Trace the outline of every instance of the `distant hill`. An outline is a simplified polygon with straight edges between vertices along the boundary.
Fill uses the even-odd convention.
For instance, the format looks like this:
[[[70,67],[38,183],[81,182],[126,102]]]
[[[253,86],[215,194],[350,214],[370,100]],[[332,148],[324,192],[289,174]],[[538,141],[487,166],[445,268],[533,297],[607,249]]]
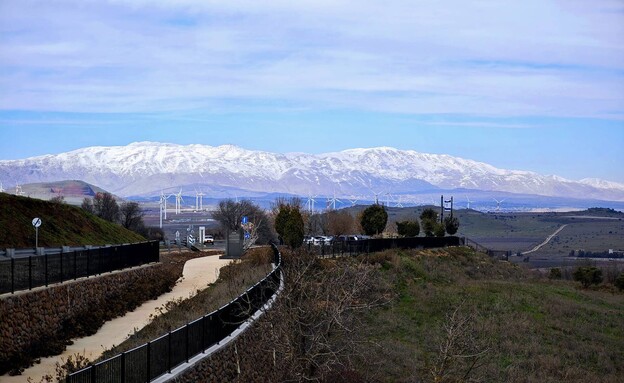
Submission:
[[[137,242],[146,240],[143,237],[120,226],[106,221],[87,213],[78,207],[31,198],[16,196],[0,192],[0,248],[26,248],[35,246],[35,231],[31,220],[36,217],[41,218],[43,223],[39,229],[39,246],[51,247],[112,244]]]
[[[62,181],[25,184],[21,186],[22,190],[24,196],[45,200],[49,200],[58,196],[63,196],[68,204],[80,205],[85,197],[90,198],[94,197],[99,192],[105,192],[107,191],[96,186],[80,180],[66,180]]]

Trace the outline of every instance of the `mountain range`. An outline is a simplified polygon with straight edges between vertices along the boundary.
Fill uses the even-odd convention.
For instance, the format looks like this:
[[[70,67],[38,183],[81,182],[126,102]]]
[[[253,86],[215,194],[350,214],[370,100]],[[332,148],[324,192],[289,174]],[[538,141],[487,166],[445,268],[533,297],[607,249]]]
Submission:
[[[553,175],[543,175],[528,171],[500,169],[486,163],[445,155],[423,153],[386,147],[347,150],[322,154],[289,153],[285,154],[248,150],[233,145],[213,146],[195,144],[186,146],[166,143],[138,142],[126,146],[104,147],[89,147],[55,155],[47,155],[17,160],[0,160],[0,179],[6,187],[18,184],[74,179],[90,183],[124,197],[147,197],[160,195],[161,191],[198,190],[208,193],[227,195],[233,193],[284,193],[302,195],[368,196],[371,200],[374,194],[414,195],[439,190],[464,189],[487,192],[517,193],[531,195],[613,201],[624,201],[624,185],[599,179],[569,180]]]

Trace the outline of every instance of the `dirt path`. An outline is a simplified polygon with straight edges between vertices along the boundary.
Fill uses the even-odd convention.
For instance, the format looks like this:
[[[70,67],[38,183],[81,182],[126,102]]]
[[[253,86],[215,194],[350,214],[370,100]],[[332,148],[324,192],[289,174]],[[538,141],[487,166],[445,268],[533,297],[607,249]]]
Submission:
[[[26,382],[30,376],[34,382],[39,382],[42,376],[54,373],[56,363],[70,356],[78,353],[85,355],[88,359],[93,360],[101,355],[103,351],[121,343],[137,329],[142,328],[150,322],[150,315],[157,313],[156,309],[171,300],[182,298],[188,298],[217,279],[220,268],[227,264],[231,260],[223,260],[216,256],[206,256],[208,257],[197,258],[187,261],[183,270],[183,278],[174,287],[171,292],[163,294],[157,299],[146,302],[135,310],[105,323],[95,335],[74,340],[74,344],[67,347],[63,354],[51,357],[42,358],[40,364],[36,364],[28,369],[20,376],[0,376],[0,382],[8,383]]]
[[[523,255],[529,254],[534,252],[538,250],[545,245],[568,225],[564,224],[548,237],[540,244],[536,246],[532,249],[528,251],[520,253]]]

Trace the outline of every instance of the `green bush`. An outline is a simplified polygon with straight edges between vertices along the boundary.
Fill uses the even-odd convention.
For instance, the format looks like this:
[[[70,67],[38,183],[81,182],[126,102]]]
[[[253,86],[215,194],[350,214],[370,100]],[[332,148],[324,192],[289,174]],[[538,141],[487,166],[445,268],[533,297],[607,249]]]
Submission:
[[[589,287],[592,283],[596,285],[602,282],[603,278],[601,270],[596,267],[580,267],[573,273],[573,277],[575,281],[579,281],[582,285],[585,288]]]
[[[624,291],[624,272],[622,272],[616,279],[614,284],[620,291]]]
[[[562,277],[562,273],[560,268],[551,268],[549,274],[548,278],[551,279],[561,279]]]
[[[444,223],[446,231],[449,235],[453,235],[457,233],[459,226],[459,221],[457,217],[451,217],[449,216],[444,219]]]
[[[444,237],[446,232],[446,229],[444,224],[442,223],[436,223],[434,229],[434,235],[437,237]]]
[[[388,215],[384,207],[378,204],[373,204],[367,208],[362,212],[361,219],[360,223],[366,235],[373,235],[381,233],[385,228],[387,223]]]
[[[398,236],[409,237],[415,237],[419,235],[420,231],[420,226],[418,221],[402,221],[400,222],[396,222]]]

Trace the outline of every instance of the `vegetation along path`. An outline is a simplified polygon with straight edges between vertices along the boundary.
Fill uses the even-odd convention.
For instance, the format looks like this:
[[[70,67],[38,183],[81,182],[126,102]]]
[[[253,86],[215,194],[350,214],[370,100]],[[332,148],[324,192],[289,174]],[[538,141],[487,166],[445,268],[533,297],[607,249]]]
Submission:
[[[540,244],[536,246],[532,249],[528,251],[523,252],[520,254],[524,255],[532,253],[538,250],[545,245],[568,225],[564,224],[553,233],[549,236]]]
[[[157,299],[145,303],[133,311],[121,317],[116,318],[104,324],[97,333],[91,336],[74,340],[73,344],[67,347],[63,354],[41,359],[41,363],[35,365],[28,369],[20,376],[2,376],[0,379],[3,383],[24,382],[30,377],[35,382],[39,382],[42,377],[47,374],[54,375],[55,367],[57,362],[62,363],[61,359],[66,360],[70,355],[80,354],[93,361],[102,354],[105,350],[121,343],[134,331],[142,328],[150,322],[152,316],[164,312],[164,305],[169,301],[189,298],[199,290],[207,287],[207,285],[216,281],[221,268],[230,262],[230,260],[221,259],[217,256],[208,256],[190,260],[185,263],[183,271],[183,278],[174,287],[171,292],[162,295]]]

